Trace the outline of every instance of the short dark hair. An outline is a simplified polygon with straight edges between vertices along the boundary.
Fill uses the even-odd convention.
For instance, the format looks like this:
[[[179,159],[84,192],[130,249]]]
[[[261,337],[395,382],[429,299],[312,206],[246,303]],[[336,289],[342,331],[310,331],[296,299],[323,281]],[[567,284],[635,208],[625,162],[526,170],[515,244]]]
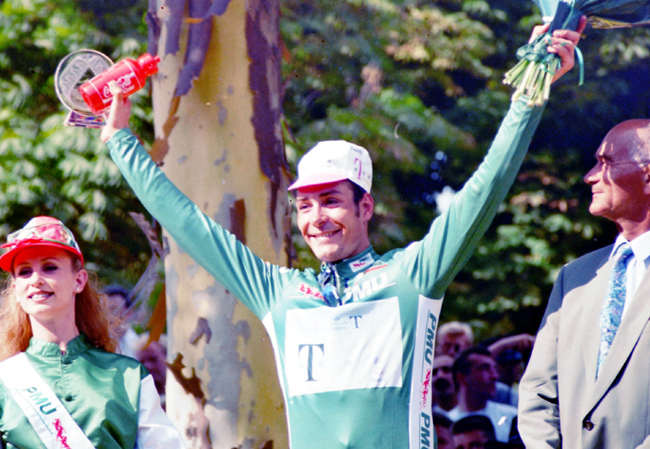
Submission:
[[[453,422],[446,416],[440,413],[436,412],[432,412],[432,417],[434,424],[434,425],[438,425],[448,429],[451,429]]]
[[[362,187],[355,183],[351,181],[347,180],[350,184],[352,188],[353,194],[353,199],[354,203],[358,206],[363,197],[365,193],[367,193]]]
[[[457,378],[457,374],[460,373],[464,375],[469,375],[474,364],[469,360],[470,356],[476,354],[491,357],[493,356],[486,347],[476,345],[468,348],[461,352],[452,365],[452,374],[456,389],[458,391],[459,385]]]
[[[103,293],[108,296],[121,296],[124,300],[124,304],[126,308],[130,307],[133,303],[133,299],[129,295],[129,290],[121,285],[116,284],[112,284],[104,288]]]
[[[366,192],[362,187],[355,183],[347,179],[340,182],[345,182],[349,183],[353,193],[353,198],[354,204],[358,206],[363,197]],[[296,198],[299,189],[294,189],[290,191],[292,196]]]
[[[483,431],[489,440],[495,440],[495,432],[494,427],[491,421],[487,416],[481,415],[470,415],[462,418],[453,424],[451,429],[452,435],[456,435],[471,432],[477,430]]]
[[[472,362],[470,362],[469,357],[475,354],[487,356],[492,358],[492,355],[486,347],[480,346],[473,346],[461,352],[454,362],[452,368],[452,372],[455,378],[456,373],[461,373],[465,375],[469,374],[472,368]]]

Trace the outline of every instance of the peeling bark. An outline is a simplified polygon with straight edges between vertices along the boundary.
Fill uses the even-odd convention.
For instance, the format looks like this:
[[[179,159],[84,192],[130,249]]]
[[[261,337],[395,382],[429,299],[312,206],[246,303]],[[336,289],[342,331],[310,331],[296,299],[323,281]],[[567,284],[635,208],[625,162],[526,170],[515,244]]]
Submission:
[[[156,10],[162,26],[159,40],[161,59],[159,74],[152,78],[156,140],[150,152],[157,164],[165,160],[165,170],[170,179],[196,203],[205,214],[227,229],[265,260],[287,266],[286,254],[292,247],[290,239],[290,210],[286,195],[288,179],[280,125],[281,97],[278,25],[279,3],[241,0],[156,0],[164,6]],[[260,321],[226,289],[189,258],[175,242],[169,241],[170,254],[165,260],[169,345],[169,354],[176,357],[169,367],[167,403],[173,422],[186,431],[190,447],[238,448],[287,447],[286,423],[282,398],[269,339]]]
[[[185,366],[183,363],[183,355],[179,353],[171,364],[167,362],[167,365],[177,382],[182,386],[186,393],[190,394],[200,402],[202,407],[204,405],[206,400],[205,395],[201,388],[201,382],[200,378],[196,376],[195,368],[191,369],[193,375],[189,378],[183,375],[182,371]]]
[[[189,414],[189,422],[185,430],[186,437],[190,440],[198,442],[198,446],[192,446],[202,449],[212,449],[212,443],[210,435],[210,420],[206,415],[199,401],[197,400],[196,412]]]
[[[180,49],[180,44],[183,22],[190,24],[185,52],[184,63],[176,85],[175,96],[186,95],[192,87],[192,83],[199,77],[204,64],[207,51],[211,40],[212,30],[212,17],[223,15],[227,10],[230,0],[167,0],[164,8],[168,8],[165,12],[167,31],[167,38],[165,48],[165,54],[176,54]],[[160,28],[156,13],[152,11],[151,3],[156,3],[156,0],[150,0],[150,6],[147,15],[147,22],[150,26],[149,33],[149,48],[157,54],[158,45],[153,43],[160,34]],[[188,17],[183,17],[186,7],[188,11]]]
[[[180,39],[186,5],[187,0],[166,0],[161,8],[164,19],[167,36],[165,44],[165,52],[164,56],[168,54],[176,54],[180,49]]]
[[[246,220],[246,213],[245,204],[243,200],[239,199],[240,200],[236,200],[230,208],[230,232],[236,236],[238,240],[245,244],[246,244],[245,224]]]
[[[158,16],[157,0],[148,0],[148,9],[145,18],[148,28],[148,53],[152,55],[158,55],[158,42],[160,38],[161,28],[161,22]]]
[[[279,42],[279,0],[250,0],[247,11],[246,26],[246,34],[248,53],[250,59],[249,72],[249,83],[253,96],[253,116],[252,120],[259,149],[260,167],[271,182],[271,195],[269,207],[270,222],[275,224],[276,205],[281,181],[287,174],[288,168],[283,145],[281,125],[281,50]],[[280,236],[275,225],[273,229],[276,237]]]
[[[212,334],[209,323],[205,318],[202,317],[197,320],[197,326],[193,333],[190,335],[189,340],[190,344],[196,346],[198,343],[201,337],[205,337],[205,343],[209,344]]]
[[[203,68],[208,47],[211,41],[212,29],[212,23],[211,16],[207,15],[211,5],[211,0],[189,0],[189,18],[199,20],[196,22],[190,21],[186,51],[185,52],[185,60],[179,76],[175,92],[175,96],[179,96],[186,95],[192,87],[194,80],[198,78]]]
[[[153,160],[157,165],[162,166],[165,157],[169,151],[169,146],[168,139],[171,133],[179,119],[176,114],[180,103],[180,97],[174,97],[171,102],[168,115],[162,128],[163,130],[163,137],[157,137],[149,152]]]

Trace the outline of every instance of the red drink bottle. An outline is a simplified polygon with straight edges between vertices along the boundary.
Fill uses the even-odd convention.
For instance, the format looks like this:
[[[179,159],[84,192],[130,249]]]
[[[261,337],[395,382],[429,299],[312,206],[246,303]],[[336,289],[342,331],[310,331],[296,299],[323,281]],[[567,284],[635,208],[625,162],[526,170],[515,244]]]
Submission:
[[[145,83],[147,77],[157,73],[160,60],[159,56],[154,57],[147,53],[135,60],[128,58],[123,60],[87,81],[80,86],[79,90],[86,104],[95,115],[100,115],[109,108],[112,101],[112,96],[108,83],[114,79],[123,90],[125,97],[144,87]]]

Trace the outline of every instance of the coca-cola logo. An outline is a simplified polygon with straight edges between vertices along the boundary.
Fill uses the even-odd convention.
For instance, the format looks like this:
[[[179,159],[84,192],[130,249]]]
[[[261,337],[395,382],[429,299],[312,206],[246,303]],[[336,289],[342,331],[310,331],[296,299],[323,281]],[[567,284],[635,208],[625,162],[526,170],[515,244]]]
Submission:
[[[123,90],[126,93],[130,92],[135,86],[133,79],[135,77],[133,73],[129,73],[119,77],[115,80],[117,83]],[[103,98],[107,99],[112,97],[108,84],[105,84],[102,89],[102,94]]]
[[[56,439],[59,443],[61,448],[64,449],[70,449],[70,447],[68,443],[67,442],[67,438],[65,430],[61,423],[60,419],[56,419],[53,423],[54,426],[56,431]]]
[[[422,383],[422,387],[421,408],[425,407],[427,403],[427,397],[429,394],[429,388],[431,377],[431,368],[426,371],[424,382]]]
[[[307,284],[303,283],[298,286],[298,291],[308,296],[312,297],[316,299],[324,300],[324,298],[321,292],[316,288],[310,286]]]

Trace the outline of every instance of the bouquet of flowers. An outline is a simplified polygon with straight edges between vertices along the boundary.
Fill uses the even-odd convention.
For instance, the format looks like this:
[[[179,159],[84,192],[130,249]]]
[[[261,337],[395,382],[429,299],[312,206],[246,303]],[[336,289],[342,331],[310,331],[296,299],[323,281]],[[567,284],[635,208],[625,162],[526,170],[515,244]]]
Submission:
[[[541,105],[549,98],[551,81],[561,62],[559,56],[547,52],[546,48],[553,32],[558,29],[565,29],[576,30],[582,15],[587,16],[588,22],[595,28],[616,28],[637,26],[650,24],[650,0],[534,0],[546,22],[551,21],[548,31],[528,44],[518,49],[517,57],[520,61],[506,74],[503,82],[516,88],[513,98],[514,101],[522,94],[529,96],[528,106]]]

